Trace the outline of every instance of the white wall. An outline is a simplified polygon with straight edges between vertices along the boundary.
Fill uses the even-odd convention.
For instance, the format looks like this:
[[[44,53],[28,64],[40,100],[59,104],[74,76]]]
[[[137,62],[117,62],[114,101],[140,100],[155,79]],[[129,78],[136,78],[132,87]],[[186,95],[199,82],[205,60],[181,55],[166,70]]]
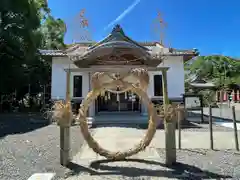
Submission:
[[[66,93],[66,73],[64,70],[64,69],[71,68],[77,68],[68,58],[60,57],[54,57],[52,61],[52,79],[51,98],[53,99],[57,99],[57,98],[61,99],[65,99]],[[71,73],[70,86],[70,92],[71,98],[73,95],[73,76],[76,75],[82,75],[82,83],[83,87],[82,94],[84,98],[87,94],[90,88],[89,85],[89,77],[88,72],[73,72]]]
[[[170,67],[167,73],[168,87],[168,96],[171,98],[180,97],[184,92],[184,73],[183,58],[180,56],[173,56],[165,58],[164,63],[160,63],[159,67],[163,66],[168,67]],[[65,99],[66,91],[66,73],[63,69],[72,68],[78,68],[66,57],[54,57],[52,61],[52,81],[51,98],[54,99]],[[83,99],[87,94],[91,88],[89,83],[90,81],[88,72],[72,72],[71,74],[71,78],[70,85],[71,83],[70,91],[71,97],[73,93],[73,76],[76,75],[82,75],[83,77],[83,91],[82,89]],[[154,95],[153,75],[157,74],[161,74],[161,72],[155,71],[149,71],[150,83],[147,90],[148,94],[150,98],[155,96]],[[90,109],[90,114],[94,114],[94,107],[93,105]]]
[[[168,95],[170,98],[179,97],[185,92],[184,81],[184,71],[183,58],[180,56],[173,56],[169,57],[166,57],[166,58],[163,63],[160,64],[159,67],[169,67],[169,69],[167,72],[168,93]],[[150,71],[149,74],[150,79],[150,83],[147,91],[150,97],[154,97],[154,75],[161,74],[161,72],[157,71]]]
[[[64,69],[66,66],[66,64],[63,64],[55,58],[53,57],[52,63],[52,67],[51,90],[51,99],[65,99],[66,93],[66,71],[65,73]]]
[[[64,57],[54,57],[52,61],[52,79],[51,98],[54,99],[65,99],[66,93],[66,73],[64,70],[64,69],[71,68],[77,68],[68,58]],[[82,94],[83,98],[86,97],[90,89],[91,89],[90,84],[89,73],[87,72],[71,72],[70,81],[70,95],[72,99],[73,93],[73,77],[76,75],[82,75]],[[95,102],[93,102],[89,109],[90,116],[93,116],[95,111]],[[79,97],[74,97],[77,98],[81,98]]]
[[[181,93],[182,95],[185,91],[184,82],[184,72],[183,57],[179,56],[172,56],[170,57],[166,57],[166,58],[163,63],[162,63],[157,67],[169,67],[169,69],[167,72],[168,94],[169,98],[174,98],[181,97]],[[149,75],[150,81],[147,91],[148,94],[150,98],[153,97],[154,97],[154,75],[158,75],[162,74],[161,71],[149,71]],[[142,114],[147,114],[147,109],[145,105],[146,104],[142,104]]]
[[[167,67],[171,67],[170,68],[167,73],[168,87],[168,92],[169,97],[180,97],[184,92],[184,73],[183,58],[180,56],[172,56],[170,57],[166,57],[166,58],[163,63],[160,64],[159,67],[163,66]],[[54,57],[52,61],[52,92],[51,90],[52,99],[61,98],[65,98],[66,86],[66,73],[63,69],[70,68],[77,68],[68,58],[64,57]],[[88,72],[72,72],[71,75],[71,88],[70,92],[72,97],[73,89],[73,76],[76,75],[82,75],[83,77],[83,97],[85,97],[90,89],[89,84],[89,76]],[[161,74],[161,72],[155,71],[150,71],[149,73],[150,79],[150,83],[147,91],[150,97],[154,97],[153,75],[157,74]]]

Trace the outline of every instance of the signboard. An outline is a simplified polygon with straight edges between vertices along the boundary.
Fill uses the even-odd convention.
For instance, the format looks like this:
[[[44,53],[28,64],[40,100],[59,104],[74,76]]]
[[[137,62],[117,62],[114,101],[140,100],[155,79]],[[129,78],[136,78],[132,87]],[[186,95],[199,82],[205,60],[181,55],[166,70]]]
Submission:
[[[186,94],[182,97],[184,97],[184,104],[186,109],[193,110],[201,110],[203,108],[202,95],[196,94],[198,95],[194,94]]]
[[[188,109],[192,109],[195,108],[193,109],[201,108],[201,104],[200,97],[186,97],[185,102],[185,107]]]
[[[184,102],[185,108],[187,111],[187,113],[189,109],[188,117],[191,114],[195,116],[193,111],[200,111],[198,110],[202,111],[200,113],[201,117],[200,120],[202,122],[204,121],[203,116],[203,99],[202,95],[198,94],[185,94],[183,95],[184,99]]]

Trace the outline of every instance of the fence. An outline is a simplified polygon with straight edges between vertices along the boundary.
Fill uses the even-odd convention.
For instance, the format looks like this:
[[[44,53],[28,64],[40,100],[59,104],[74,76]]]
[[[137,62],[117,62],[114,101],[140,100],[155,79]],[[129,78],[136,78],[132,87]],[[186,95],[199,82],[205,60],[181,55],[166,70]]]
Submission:
[[[204,111],[203,111],[205,118],[204,117],[204,122],[207,122],[209,126],[209,139],[210,145],[209,143],[209,148],[213,150],[214,148],[214,142],[213,138],[214,134],[213,129],[213,125],[214,123],[222,121],[223,122],[227,122],[233,129],[233,133],[235,149],[238,151],[239,151],[238,132],[237,122],[239,119],[237,121],[237,117],[239,118],[240,112],[238,109],[237,112],[235,106],[233,106],[230,108],[221,109],[217,108],[212,108],[210,105],[208,108],[204,108]],[[187,119],[189,118],[187,117],[184,118],[184,115],[178,115],[178,148],[181,149],[181,124],[182,120]],[[197,116],[200,112],[195,112]],[[188,113],[181,112],[186,115]],[[229,138],[228,141],[230,141]],[[190,121],[192,120],[191,118]]]
[[[221,106],[218,108],[212,108],[212,117],[217,121],[228,121],[232,122],[233,118],[232,108],[227,106]],[[202,112],[200,111],[193,111],[189,110],[191,111],[187,111],[186,116],[188,117],[186,117],[189,121],[193,121],[194,122],[199,121],[199,117],[202,116]],[[209,113],[209,109],[208,107],[204,107],[203,110],[204,121],[208,121]],[[236,121],[239,122],[240,122],[240,108],[236,108]]]

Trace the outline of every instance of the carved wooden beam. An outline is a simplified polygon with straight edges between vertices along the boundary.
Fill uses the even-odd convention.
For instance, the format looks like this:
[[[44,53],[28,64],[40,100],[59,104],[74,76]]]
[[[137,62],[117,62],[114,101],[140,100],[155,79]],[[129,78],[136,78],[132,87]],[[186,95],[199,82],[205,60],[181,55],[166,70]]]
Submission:
[[[170,68],[168,67],[154,67],[138,66],[132,66],[128,67],[124,66],[115,66],[111,67],[101,67],[85,68],[79,68],[63,69],[66,71],[70,70],[70,72],[116,72],[114,73],[119,72],[124,72],[129,71],[135,68],[144,68],[149,71],[162,71],[166,70],[166,71]]]

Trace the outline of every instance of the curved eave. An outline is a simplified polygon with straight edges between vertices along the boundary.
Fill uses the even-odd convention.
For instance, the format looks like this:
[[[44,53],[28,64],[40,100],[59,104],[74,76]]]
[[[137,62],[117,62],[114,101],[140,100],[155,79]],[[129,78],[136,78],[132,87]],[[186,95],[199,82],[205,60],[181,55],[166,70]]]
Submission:
[[[76,64],[83,64],[82,61],[86,64],[92,63],[97,58],[105,55],[109,55],[114,54],[113,51],[119,49],[123,48],[124,49],[128,52],[132,53],[139,57],[141,57],[144,59],[149,59],[151,58],[151,54],[149,52],[142,49],[137,46],[127,42],[123,41],[115,41],[111,42],[105,43],[91,50],[86,51],[86,52],[81,55],[72,56],[72,58],[71,58],[74,62]]]
[[[94,65],[94,61],[92,58],[91,60],[87,59],[80,59],[82,60],[75,58],[77,59],[71,59],[76,66],[80,68],[87,68],[93,65]],[[145,60],[140,60],[144,63],[141,65],[144,65],[150,67],[157,67],[162,61],[162,59],[147,59]],[[126,65],[128,65],[127,63]],[[131,65],[130,63],[129,65]]]
[[[89,54],[96,53],[94,52],[100,51],[105,48],[122,48],[127,49],[125,48],[133,49],[137,49],[144,54],[148,54],[151,55],[148,52],[149,48],[148,50],[147,48],[144,50],[138,46],[134,44],[124,41],[113,41],[105,43],[104,43],[98,46],[97,46],[94,48],[87,51],[82,55],[83,57],[88,55]]]

